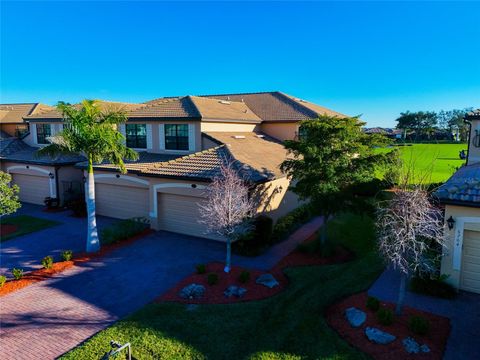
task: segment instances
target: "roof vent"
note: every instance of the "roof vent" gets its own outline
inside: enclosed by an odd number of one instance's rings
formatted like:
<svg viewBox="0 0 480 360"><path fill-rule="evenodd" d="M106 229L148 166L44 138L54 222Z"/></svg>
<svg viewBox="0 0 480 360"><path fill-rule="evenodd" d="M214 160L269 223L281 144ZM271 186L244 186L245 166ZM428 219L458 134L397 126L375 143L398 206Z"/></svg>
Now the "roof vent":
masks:
<svg viewBox="0 0 480 360"><path fill-rule="evenodd" d="M219 103L227 105L230 105L232 103L230 101L220 100Z"/></svg>
<svg viewBox="0 0 480 360"><path fill-rule="evenodd" d="M233 138L238 139L245 139L245 136L243 135L234 135Z"/></svg>

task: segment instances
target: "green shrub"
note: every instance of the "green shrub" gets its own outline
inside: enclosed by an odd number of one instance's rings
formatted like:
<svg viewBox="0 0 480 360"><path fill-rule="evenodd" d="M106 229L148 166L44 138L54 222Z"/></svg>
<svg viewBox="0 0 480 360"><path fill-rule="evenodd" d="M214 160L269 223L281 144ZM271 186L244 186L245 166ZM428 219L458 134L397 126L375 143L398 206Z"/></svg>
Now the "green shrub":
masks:
<svg viewBox="0 0 480 360"><path fill-rule="evenodd" d="M219 278L218 274L214 273L211 273L207 274L207 283L210 285L214 285L218 283L219 279Z"/></svg>
<svg viewBox="0 0 480 360"><path fill-rule="evenodd" d="M335 254L336 246L335 242L328 237L323 245L319 234L317 238L312 241L302 243L297 245L296 250L302 253L309 254L316 254L322 257L327 258L332 256Z"/></svg>
<svg viewBox="0 0 480 360"><path fill-rule="evenodd" d="M14 278L14 279L19 280L23 277L23 269L19 268L13 268L12 270L12 274Z"/></svg>
<svg viewBox="0 0 480 360"><path fill-rule="evenodd" d="M265 215L259 215L253 219L253 229L249 232L241 235L232 245L232 250L237 254L245 256L257 256L264 252L269 246L271 242L273 227L273 220L269 217Z"/></svg>
<svg viewBox="0 0 480 360"><path fill-rule="evenodd" d="M72 250L67 250L63 251L61 255L63 260L66 261L70 261L72 259L73 255L73 254Z"/></svg>
<svg viewBox="0 0 480 360"><path fill-rule="evenodd" d="M425 318L421 316L411 316L409 320L408 325L409 330L418 335L425 335L429 332L430 328L430 324L428 320Z"/></svg>
<svg viewBox="0 0 480 360"><path fill-rule="evenodd" d="M244 284L248 282L250 279L250 272L245 270L241 272L238 279L240 283Z"/></svg>
<svg viewBox="0 0 480 360"><path fill-rule="evenodd" d="M46 269L51 269L53 265L53 258L51 256L47 256L43 258L41 262L43 267Z"/></svg>
<svg viewBox="0 0 480 360"><path fill-rule="evenodd" d="M387 308L381 308L376 312L378 322L382 325L391 325L393 322L394 316L393 311Z"/></svg>
<svg viewBox="0 0 480 360"><path fill-rule="evenodd" d="M284 239L303 224L311 219L315 214L311 205L309 204L305 204L295 209L286 215L278 219L273 229L272 238L272 242L275 243L280 241Z"/></svg>
<svg viewBox="0 0 480 360"><path fill-rule="evenodd" d="M133 218L120 221L106 228L101 231L100 240L103 245L112 244L116 243L134 236L140 233L149 228L149 223L147 219L143 218Z"/></svg>
<svg viewBox="0 0 480 360"><path fill-rule="evenodd" d="M206 271L206 265L204 264L197 264L196 266L196 270L197 274L204 274Z"/></svg>
<svg viewBox="0 0 480 360"><path fill-rule="evenodd" d="M3 287L6 282L6 276L2 275L0 275L0 288Z"/></svg>
<svg viewBox="0 0 480 360"><path fill-rule="evenodd" d="M431 279L432 278L423 278L419 276L416 276L411 278L410 285L410 290L413 292L425 295L442 298L451 299L455 297L457 293L454 287L444 281L448 278L446 276L442 276Z"/></svg>
<svg viewBox="0 0 480 360"><path fill-rule="evenodd" d="M379 310L380 306L380 302L377 298L370 296L367 298L366 307L369 309L376 312L377 311Z"/></svg>

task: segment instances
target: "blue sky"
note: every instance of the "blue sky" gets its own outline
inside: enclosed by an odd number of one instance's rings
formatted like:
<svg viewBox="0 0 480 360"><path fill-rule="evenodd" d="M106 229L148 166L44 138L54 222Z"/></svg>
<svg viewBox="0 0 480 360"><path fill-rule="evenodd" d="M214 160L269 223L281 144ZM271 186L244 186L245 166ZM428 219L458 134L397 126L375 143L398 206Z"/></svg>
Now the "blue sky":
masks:
<svg viewBox="0 0 480 360"><path fill-rule="evenodd" d="M405 110L432 110L480 106L480 29L478 22L480 3L416 2L403 3L385 2L294 2L235 3L95 2L37 2L27 3L1 1L1 102L41 102L53 104L60 100L75 102L87 98L137 102L163 96L233 92L247 92L279 90L351 115L363 114L362 118L371 126L393 126L398 113Z"/></svg>

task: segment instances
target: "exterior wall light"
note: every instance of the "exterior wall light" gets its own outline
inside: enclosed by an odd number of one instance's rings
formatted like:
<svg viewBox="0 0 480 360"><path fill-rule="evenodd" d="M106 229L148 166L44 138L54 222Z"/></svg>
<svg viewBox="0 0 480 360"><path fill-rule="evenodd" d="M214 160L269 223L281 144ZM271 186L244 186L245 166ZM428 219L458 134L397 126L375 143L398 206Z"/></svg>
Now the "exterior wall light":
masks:
<svg viewBox="0 0 480 360"><path fill-rule="evenodd" d="M191 184L192 189L193 188L196 188L198 186L195 184Z"/></svg>
<svg viewBox="0 0 480 360"><path fill-rule="evenodd" d="M120 178L120 175L118 174L116 174L116 178Z"/></svg>
<svg viewBox="0 0 480 360"><path fill-rule="evenodd" d="M48 176L49 176L50 179L54 179L54 175L50 172Z"/></svg>
<svg viewBox="0 0 480 360"><path fill-rule="evenodd" d="M448 229L451 230L454 228L455 222L455 221L451 215L447 220Z"/></svg>

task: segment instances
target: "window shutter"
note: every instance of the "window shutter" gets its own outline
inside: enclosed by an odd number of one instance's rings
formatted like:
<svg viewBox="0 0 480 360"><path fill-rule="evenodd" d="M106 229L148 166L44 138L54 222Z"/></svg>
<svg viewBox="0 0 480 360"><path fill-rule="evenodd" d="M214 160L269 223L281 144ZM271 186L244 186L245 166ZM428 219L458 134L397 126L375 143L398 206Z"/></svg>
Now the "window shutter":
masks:
<svg viewBox="0 0 480 360"><path fill-rule="evenodd" d="M159 144L160 150L165 150L165 129L164 124L159 124Z"/></svg>
<svg viewBox="0 0 480 360"><path fill-rule="evenodd" d="M37 131L36 124L32 123L34 124L30 124L30 132L31 132L34 144L38 144L37 135Z"/></svg>
<svg viewBox="0 0 480 360"><path fill-rule="evenodd" d="M194 152L195 152L195 125L193 124L188 124L188 135L189 147L189 151Z"/></svg>
<svg viewBox="0 0 480 360"><path fill-rule="evenodd" d="M152 139L152 125L150 124L146 124L146 134L147 150L151 150L153 148Z"/></svg>

